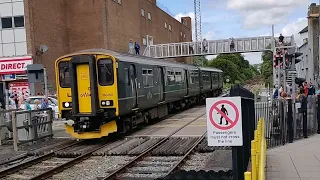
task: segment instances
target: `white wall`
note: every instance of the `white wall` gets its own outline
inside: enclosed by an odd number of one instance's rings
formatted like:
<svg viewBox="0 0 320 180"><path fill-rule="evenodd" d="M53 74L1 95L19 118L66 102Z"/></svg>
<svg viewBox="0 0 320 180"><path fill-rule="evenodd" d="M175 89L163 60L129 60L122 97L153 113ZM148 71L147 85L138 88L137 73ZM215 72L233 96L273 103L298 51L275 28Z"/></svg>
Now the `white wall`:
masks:
<svg viewBox="0 0 320 180"><path fill-rule="evenodd" d="M303 53L303 55L298 58L302 61L296 64L296 69L298 77L303 78L305 78L307 82L309 82L311 78L311 81L314 85L315 81L314 78L314 74L313 59L309 58L311 57L311 49L309 48L309 44L307 43L299 48L299 52Z"/></svg>
<svg viewBox="0 0 320 180"><path fill-rule="evenodd" d="M26 55L27 53L26 37L24 16L24 7L23 0L0 0L0 53L0 57L15 56Z"/></svg>

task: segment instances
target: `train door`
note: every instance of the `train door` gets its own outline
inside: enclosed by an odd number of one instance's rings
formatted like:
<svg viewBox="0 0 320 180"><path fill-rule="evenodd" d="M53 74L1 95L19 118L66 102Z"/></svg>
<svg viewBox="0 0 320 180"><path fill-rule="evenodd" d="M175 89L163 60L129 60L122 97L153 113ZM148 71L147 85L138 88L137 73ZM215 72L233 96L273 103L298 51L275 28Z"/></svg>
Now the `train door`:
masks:
<svg viewBox="0 0 320 180"><path fill-rule="evenodd" d="M138 97L137 82L136 69L134 65L132 63L130 66L130 79L132 91L133 103L133 107L136 108L138 107Z"/></svg>
<svg viewBox="0 0 320 180"><path fill-rule="evenodd" d="M158 83L159 91L159 102L165 101L164 100L164 75L163 77L164 73L163 69L162 67L158 67L157 69L158 77L157 75L158 79L158 81L159 85Z"/></svg>
<svg viewBox="0 0 320 180"><path fill-rule="evenodd" d="M187 97L189 94L189 86L188 71L186 70L184 70L184 74L185 82L186 83L185 86L185 93Z"/></svg>

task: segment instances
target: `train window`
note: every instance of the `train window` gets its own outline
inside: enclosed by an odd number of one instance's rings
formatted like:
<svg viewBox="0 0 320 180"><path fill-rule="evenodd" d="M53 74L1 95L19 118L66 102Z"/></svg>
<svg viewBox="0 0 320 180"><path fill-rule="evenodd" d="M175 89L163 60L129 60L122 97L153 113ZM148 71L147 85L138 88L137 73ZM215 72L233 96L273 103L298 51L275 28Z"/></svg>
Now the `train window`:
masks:
<svg viewBox="0 0 320 180"><path fill-rule="evenodd" d="M168 72L167 70L167 75L168 85L174 85L175 83L175 77L174 72L169 70Z"/></svg>
<svg viewBox="0 0 320 180"><path fill-rule="evenodd" d="M178 84L182 84L182 72L175 72L175 82Z"/></svg>
<svg viewBox="0 0 320 180"><path fill-rule="evenodd" d="M153 70L149 69L143 69L142 71L143 81L144 87L153 87Z"/></svg>
<svg viewBox="0 0 320 180"><path fill-rule="evenodd" d="M113 68L113 61L110 59L99 59L98 62L98 76L99 84L102 86L108 86L113 85L114 81Z"/></svg>
<svg viewBox="0 0 320 180"><path fill-rule="evenodd" d="M130 84L129 78L130 80L129 76L129 72L128 68L125 68L124 74L125 78L124 76L125 80L125 82L127 85L131 85Z"/></svg>
<svg viewBox="0 0 320 180"><path fill-rule="evenodd" d="M70 88L71 86L71 79L70 75L69 62L67 61L63 61L58 64L59 70L59 82L61 87L64 88Z"/></svg>
<svg viewBox="0 0 320 180"><path fill-rule="evenodd" d="M199 83L199 74L196 70L193 75L194 80L192 81L196 84Z"/></svg>

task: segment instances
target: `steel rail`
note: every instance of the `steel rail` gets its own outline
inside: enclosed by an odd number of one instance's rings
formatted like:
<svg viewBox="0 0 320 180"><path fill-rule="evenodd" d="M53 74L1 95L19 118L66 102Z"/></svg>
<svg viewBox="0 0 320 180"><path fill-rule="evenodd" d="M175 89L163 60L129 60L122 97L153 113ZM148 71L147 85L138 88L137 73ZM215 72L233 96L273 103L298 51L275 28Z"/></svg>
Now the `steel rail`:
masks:
<svg viewBox="0 0 320 180"><path fill-rule="evenodd" d="M179 168L191 154L197 146L197 145L201 143L201 142L206 136L207 131L205 131L203 135L196 141L182 158L168 171L164 177L168 176L169 175Z"/></svg>
<svg viewBox="0 0 320 180"><path fill-rule="evenodd" d="M106 177L104 178L100 178L103 180L107 180L116 178L116 176L124 171L128 168L132 166L134 163L138 161L144 157L153 150L158 147L165 142L172 136L184 128L192 123L197 120L205 114L206 113L202 113L202 114L176 130L160 141L156 143L142 152L142 153L132 160L124 165L120 167L116 170L110 174Z"/></svg>
<svg viewBox="0 0 320 180"><path fill-rule="evenodd" d="M79 142L75 142L63 147L58 149L58 150L50 152L50 153L40 156L34 159L30 159L30 160L23 162L25 163L20 163L16 165L11 166L1 171L0 172L0 178L1 178L8 175L16 172L22 169L28 168L29 167L33 165L48 159L54 156L55 154L56 153L72 146L83 143L85 141L77 141Z"/></svg>

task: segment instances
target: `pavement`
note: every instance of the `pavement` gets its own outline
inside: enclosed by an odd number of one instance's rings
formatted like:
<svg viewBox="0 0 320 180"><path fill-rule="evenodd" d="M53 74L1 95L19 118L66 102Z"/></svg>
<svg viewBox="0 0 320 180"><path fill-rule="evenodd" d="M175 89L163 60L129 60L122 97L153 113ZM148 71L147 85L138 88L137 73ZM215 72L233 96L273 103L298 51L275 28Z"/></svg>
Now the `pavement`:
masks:
<svg viewBox="0 0 320 180"><path fill-rule="evenodd" d="M267 180L320 180L320 135L315 135L305 139L299 140L289 144L283 146L268 150L267 153Z"/></svg>

